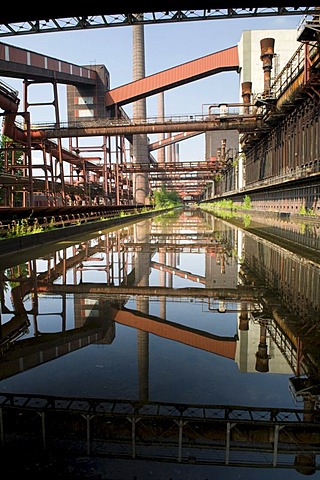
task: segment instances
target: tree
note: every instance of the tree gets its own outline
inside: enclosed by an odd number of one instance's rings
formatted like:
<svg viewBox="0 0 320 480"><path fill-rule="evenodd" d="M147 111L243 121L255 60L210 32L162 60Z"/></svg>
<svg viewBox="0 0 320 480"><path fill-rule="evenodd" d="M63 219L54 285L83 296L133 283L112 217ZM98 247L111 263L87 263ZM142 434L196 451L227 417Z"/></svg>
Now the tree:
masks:
<svg viewBox="0 0 320 480"><path fill-rule="evenodd" d="M7 173L12 173L10 166L18 167L23 164L22 151L23 150L15 148L12 144L12 140L4 135L0 135L0 174ZM19 168L14 168L13 174L19 177L23 175L23 170ZM3 203L4 193L2 188L0 188L0 203ZM17 197L21 196L21 192L17 193Z"/></svg>
<svg viewBox="0 0 320 480"><path fill-rule="evenodd" d="M154 193L154 198L156 207L170 207L174 206L179 205L182 203L181 199L178 193L174 191L167 191L165 186L163 184L160 189L161 190L156 190Z"/></svg>

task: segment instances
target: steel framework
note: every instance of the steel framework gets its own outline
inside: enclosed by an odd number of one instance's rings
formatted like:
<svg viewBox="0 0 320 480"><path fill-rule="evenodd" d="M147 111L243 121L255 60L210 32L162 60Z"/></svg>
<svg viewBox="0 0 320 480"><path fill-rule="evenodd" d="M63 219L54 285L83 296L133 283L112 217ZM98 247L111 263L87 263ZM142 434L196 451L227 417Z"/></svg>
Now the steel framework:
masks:
<svg viewBox="0 0 320 480"><path fill-rule="evenodd" d="M312 418L314 411L305 410L212 405L169 404L160 402L129 400L114 400L94 398L87 398L36 396L9 393L1 395L0 401L1 425L1 439L4 446L7 440L12 446L16 440L11 438L10 421L19 421L19 415L24 418L24 424L20 432L22 440L32 426L32 436L25 437L30 442L42 443L42 449L47 450L49 442L60 444L61 440L60 421L71 426L72 434L66 437L64 428L63 448L83 451L88 455L99 455L123 458L159 459L174 462L214 465L263 466L290 468L297 468L297 461L303 456L302 468L311 469L313 473L320 468L316 458L319 451L319 433L318 424ZM243 452L254 453L253 459L247 455L243 456ZM37 413L37 422L33 415Z"/></svg>
<svg viewBox="0 0 320 480"><path fill-rule="evenodd" d="M146 13L141 21L141 16L131 13L124 15L109 11L104 15L61 18L41 20L41 11L34 17L32 12L27 13L26 20L12 26L7 23L2 25L10 26L8 35L45 32L46 31L105 27L125 24L173 22L211 19L232 18L236 16L307 15L314 14L313 25L308 20L303 31L313 32L310 47L301 46L269 93L269 97L260 98L260 106L257 101L238 104L239 113L232 112L229 105L224 105L225 112L218 106L211 105L207 115L194 115L156 119L145 118L132 120L123 115L86 122L81 121L61 123L58 105L57 83L53 84L56 123L33 125L28 111L27 89L30 83L25 81L25 97L23 111L17 111L19 102L15 93L2 84L3 108L5 113L3 134L14 141L4 146L5 175L1 176L6 206L14 207L18 192L20 203L24 206L59 205L92 204L109 203L113 204L130 203L134 197L135 181L143 172L130 172L126 166L134 160L130 144L126 149L125 139L137 134L183 132L201 133L216 130L237 130L242 136L241 142L246 156L246 190L250 192L266 181L280 183L290 175L289 181L305 176L306 167L316 176L320 172L317 156L316 122L309 126L305 142L314 157L311 167L304 162L288 172L286 168L293 163L292 157L284 159L283 151L294 144L294 137L282 147L278 141L279 129L288 119L288 109L293 110L291 116L296 117L297 104L288 105L288 90L296 89L307 108L312 99L316 110L318 103L318 78L316 73L310 74L309 69L316 72L318 67L318 41L314 42L314 34L318 39L319 8L306 6L302 7L277 7L272 5L267 8L236 8L156 12ZM179 194L184 201L200 201L238 192L238 170L235 155L230 159L220 148L217 152L217 166L220 160L225 161L218 173L214 167L206 176L199 173L189 174L189 169L177 178L177 165L171 173L171 183L161 170L156 172L150 155L150 186L155 188L165 182L174 190L181 186ZM94 150L101 154L97 157L79 157L80 150L78 138L103 136L103 145ZM43 168L36 179L32 153L35 148L43 155ZM15 162L16 142L23 153L22 165ZM275 164L276 160L266 162L258 149L282 161ZM70 138L70 152L62 148L62 138ZM310 116L309 110L302 120L296 122L296 130L300 133L301 125ZM301 145L296 157L301 159L300 151L308 152L298 134ZM271 172L261 163L255 161L256 153L260 156ZM265 143L271 138L274 149L265 149ZM19 126L15 121L16 114L22 116L22 122ZM286 138L288 128L282 128L282 136ZM117 155L116 162L112 162L113 151ZM311 40L304 35L302 41L307 43ZM23 175L17 180L16 173L21 171ZM107 19L108 15L114 16L114 22ZM76 138L76 145L72 145L71 138ZM319 207L314 204L314 210L318 211ZM4 34L0 24L0 35ZM0 22L5 18L0 16ZM171 155L176 155L173 149Z"/></svg>
<svg viewBox="0 0 320 480"><path fill-rule="evenodd" d="M35 11L28 9L26 13L0 13L0 37L14 36L32 34L88 29L107 28L119 26L130 26L140 24L144 25L195 21L265 17L293 15L297 16L312 15L318 13L316 7L310 6L307 2L301 1L299 6L277 6L272 4L275 2L268 2L269 7L248 7L242 6L236 9L234 1L231 6L226 2L219 8L212 8L211 2L207 2L204 9L192 9L189 2L180 2L176 5L168 4L168 9L164 8L168 2L160 2L158 11L155 4L152 11L146 11L146 3L142 8L135 4L134 12L128 10L128 6L114 8L110 7L62 7L53 8L56 13L52 16L52 9L48 12L40 8ZM171 10L173 6L190 8L191 9L175 9ZM133 12L144 13L143 18Z"/></svg>

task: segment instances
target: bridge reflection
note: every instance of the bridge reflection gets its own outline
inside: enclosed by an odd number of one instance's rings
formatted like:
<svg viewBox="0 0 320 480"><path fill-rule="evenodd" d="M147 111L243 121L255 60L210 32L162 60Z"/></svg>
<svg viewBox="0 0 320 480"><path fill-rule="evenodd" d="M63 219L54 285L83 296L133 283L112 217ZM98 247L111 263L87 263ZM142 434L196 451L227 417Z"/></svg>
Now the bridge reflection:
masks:
<svg viewBox="0 0 320 480"><path fill-rule="evenodd" d="M98 232L83 241L52 247L39 246L38 258L16 264L13 256L11 266L1 272L1 379L7 378L92 344L112 344L116 337L116 325L123 325L137 330L139 335L138 368L141 394L139 400L85 398L42 395L38 396L6 393L0 393L3 443L14 444L14 426L21 425L20 436L24 436L34 423L34 411L38 419L34 441L46 447L49 442L67 449L68 443L82 453L137 458L159 459L183 463L268 466L288 468L300 468L306 473L320 468L316 458L320 453L320 436L318 426L319 386L318 355L315 350L320 339L307 316L300 326L289 309L289 290L297 288L295 273L296 268L305 280L303 312L312 299L311 309L317 309L319 300L307 286L310 263L255 234L244 235L227 222L198 211L178 213L165 234L149 219L136 225L127 224L119 230ZM292 375L290 387L294 396L302 401L303 407L295 409L260 408L249 406L203 405L151 402L148 397L148 349L147 336L151 333L237 362L240 371L248 371L250 364L260 373L268 373L276 365L270 355L271 343L276 346ZM236 312L237 328L232 335L222 335L210 330L174 321L166 311L168 301L201 303L203 311L220 315L224 312ZM197 248L205 256L205 275L184 269L178 256ZM57 318L54 331L46 331L42 326L44 314L41 308L43 300L59 300L59 307L45 314ZM280 260L281 265L289 261L291 269L285 269L285 283L273 273ZM192 283L193 287L174 288L173 280L175 276ZM159 304L159 315L150 314L148 308L152 301ZM148 279L151 271L159 275L159 284L150 285ZM73 303L74 321L68 320L68 302ZM72 437L61 431L59 425L67 426ZM195 233L190 229L203 224L201 232ZM136 308L131 307L133 298L136 302ZM239 264L240 251L244 260Z"/></svg>

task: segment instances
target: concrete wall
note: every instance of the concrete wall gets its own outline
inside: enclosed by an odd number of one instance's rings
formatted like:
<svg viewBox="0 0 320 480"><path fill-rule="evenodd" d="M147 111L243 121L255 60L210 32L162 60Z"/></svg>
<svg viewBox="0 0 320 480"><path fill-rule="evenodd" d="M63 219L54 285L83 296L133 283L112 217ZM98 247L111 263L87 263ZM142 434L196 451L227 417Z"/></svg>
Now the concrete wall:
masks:
<svg viewBox="0 0 320 480"><path fill-rule="evenodd" d="M264 78L261 57L260 41L265 38L275 38L274 50L275 56L273 59L273 67L271 73L271 84L273 78L280 72L290 59L301 43L297 41L297 29L280 29L276 30L249 30L243 31L241 38L238 44L240 71L239 102L242 102L241 89L242 82L252 82L252 91L253 95L264 92Z"/></svg>

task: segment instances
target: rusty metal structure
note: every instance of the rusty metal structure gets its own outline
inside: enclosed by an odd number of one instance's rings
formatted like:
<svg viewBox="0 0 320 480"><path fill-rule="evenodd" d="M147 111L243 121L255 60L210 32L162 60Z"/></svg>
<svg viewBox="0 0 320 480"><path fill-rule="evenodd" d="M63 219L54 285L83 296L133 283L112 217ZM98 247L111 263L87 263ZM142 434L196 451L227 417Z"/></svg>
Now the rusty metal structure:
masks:
<svg viewBox="0 0 320 480"><path fill-rule="evenodd" d="M75 65L2 43L0 53L0 70L3 76L24 78L24 108L19 112L20 100L11 88L2 82L0 92L0 106L4 111L3 134L10 139L4 147L4 173L0 180L5 191L5 206L16 206L16 193L20 191L22 206L62 205L123 204L134 204L134 175L149 174L150 186L156 188L164 165L158 165L151 152L208 130L220 129L220 117L215 115L183 116L156 118L129 118L123 110L125 104L139 102L148 96L224 71L239 70L237 47L232 47L148 77L139 78L127 85L113 90L109 90L109 73L104 66L87 67ZM52 84L54 100L55 124L33 125L29 109L37 105L29 101L29 87L42 82ZM169 184L184 196L187 190L194 197L199 198L205 184L202 180L197 184L196 172L206 171L207 179L215 172L212 163L200 162L185 167L185 182L176 182L174 176L181 171L182 163L171 164L166 165L172 175ZM175 136L148 146L149 158L147 163L136 162L133 141L134 136L158 132L179 132ZM233 127L237 126L245 132L256 128L259 123L259 116L250 114L241 118L241 126L236 115L222 121ZM61 122L57 87L61 83L67 85L68 123ZM79 146L79 138L101 136L103 142L94 149ZM42 174L37 176L34 171L35 167L34 155L41 150L43 158ZM23 153L23 164L14 165L17 149ZM62 138L69 138L69 149L62 147ZM191 185L187 174L194 171Z"/></svg>
<svg viewBox="0 0 320 480"><path fill-rule="evenodd" d="M313 15L316 11L314 3L307 0L302 0L298 2L290 2L280 7L276 1L269 1L259 6L253 7L251 2L226 1L212 4L212 2L207 1L201 3L188 0L183 2L179 1L156 1L150 6L142 2L135 2L134 8L123 2L119 2L101 6L91 5L72 6L68 5L55 5L54 9L45 5L29 6L22 5L17 11L3 11L0 15L0 36L24 35L60 31L68 31L85 29L110 28L120 26L147 25L170 23L175 23L229 19L251 18L276 16Z"/></svg>
<svg viewBox="0 0 320 480"><path fill-rule="evenodd" d="M119 205L134 204L136 178L148 178L150 196L145 194L146 205L152 202L152 192L163 184L178 192L182 199L197 201L210 201L227 197L240 204L245 195L249 195L256 208L272 208L297 212L302 208L312 209L316 213L320 210L318 178L319 172L319 18L317 8L310 7L286 8L280 9L272 7L268 15L301 13L301 8L314 17L303 26L299 39L302 45L271 85L272 60L274 55L272 37L261 40L261 58L264 75L264 90L259 97L253 98L250 82L244 82L242 89L243 103L228 105L211 105L203 115L147 118L135 114L131 120L122 107L130 103L136 104L147 97L223 71L239 71L238 50L236 46L227 49L147 77L143 76L126 85L113 89L109 87L109 73L104 65L81 66L5 44L0 44L0 75L24 79L24 95L22 108L17 93L2 81L0 85L0 107L3 111L3 134L6 139L3 146L4 166L0 179L4 206L13 207ZM177 150L173 149L173 157L164 164L156 162L152 152L200 133L225 130L238 132L240 136L239 152L230 149L223 134L215 157L192 163L179 161ZM44 104L31 103L28 89L38 83L52 84L53 101L46 103L54 108L55 123L33 124L29 108ZM151 133L178 133L148 146L149 152L145 160L137 160L133 139ZM67 85L68 122L61 122L58 92L58 84ZM82 147L78 139L86 137L100 137L97 147ZM244 157L245 185L239 183L239 156ZM132 25L147 24L147 16L131 15ZM31 19L27 22L35 34L42 31L40 18L36 17L37 28ZM77 28L94 28L92 24L78 21ZM248 13L254 11L259 14L258 9L243 9ZM63 144L63 139L69 139L68 149ZM282 193L285 181L287 194ZM18 34L13 27L10 34ZM9 19L2 19L7 26ZM27 33L21 27L20 34Z"/></svg>
<svg viewBox="0 0 320 480"><path fill-rule="evenodd" d="M229 169L229 176L233 178L231 189L227 173L216 186L213 197L226 196L240 206L246 195L250 196L252 204L256 210L270 210L289 214L294 213L307 213L319 215L320 211L319 197L320 193L320 152L319 148L320 102L320 78L319 73L320 57L319 53L320 31L319 15L306 22L300 30L298 39L302 44L272 83L270 77L274 53L272 37L261 40L261 58L264 74L264 91L260 96L253 99L249 84L243 85L242 95L245 103L252 101L256 108L262 109L264 127L257 132L240 135L241 150L245 165L245 184L240 192L236 187L236 169Z"/></svg>

